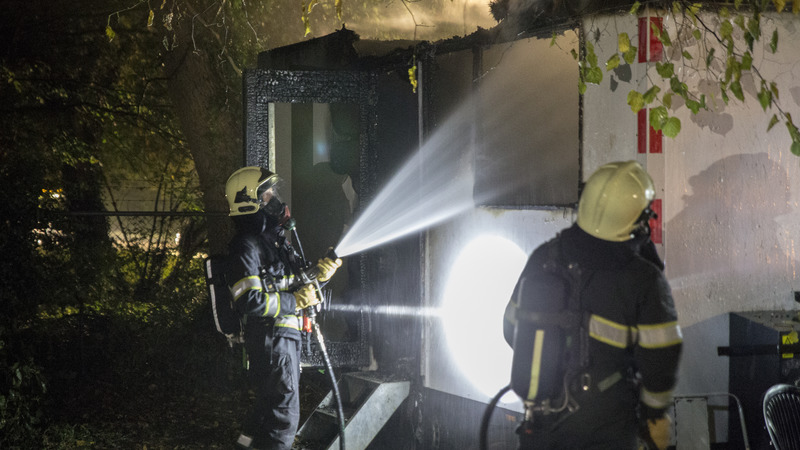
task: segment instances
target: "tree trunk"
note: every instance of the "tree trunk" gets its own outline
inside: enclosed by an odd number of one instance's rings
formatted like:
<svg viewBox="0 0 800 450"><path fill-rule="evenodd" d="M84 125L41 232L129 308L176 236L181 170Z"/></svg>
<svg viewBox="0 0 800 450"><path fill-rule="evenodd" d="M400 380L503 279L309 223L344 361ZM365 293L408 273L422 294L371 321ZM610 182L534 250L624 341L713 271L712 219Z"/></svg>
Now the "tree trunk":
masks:
<svg viewBox="0 0 800 450"><path fill-rule="evenodd" d="M206 212L228 212L228 206L224 196L226 178L243 163L241 116L242 112L241 90L238 86L232 89L229 82L219 73L225 68L203 48L194 49L192 45L191 27L185 22L175 28L180 46L164 54L164 65L171 99L176 109L184 136L188 142L198 176ZM231 233L231 223L227 216L209 215L207 219L208 227L209 250L211 254L224 253Z"/></svg>

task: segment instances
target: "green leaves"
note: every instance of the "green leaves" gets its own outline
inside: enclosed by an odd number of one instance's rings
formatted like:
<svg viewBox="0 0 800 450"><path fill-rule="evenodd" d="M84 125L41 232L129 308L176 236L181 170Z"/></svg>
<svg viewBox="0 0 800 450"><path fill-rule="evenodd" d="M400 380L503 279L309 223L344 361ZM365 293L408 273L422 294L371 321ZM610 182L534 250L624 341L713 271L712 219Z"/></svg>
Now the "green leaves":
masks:
<svg viewBox="0 0 800 450"><path fill-rule="evenodd" d="M671 39L669 37L668 33L664 30L660 29L656 22L651 22L650 25L652 35L658 39L666 48L672 45Z"/></svg>
<svg viewBox="0 0 800 450"><path fill-rule="evenodd" d="M754 42L759 39L761 35L760 18L760 14L757 9L754 13L752 18L747 22L747 26L745 31L744 36L745 41L748 46L749 50L752 51ZM777 40L775 44L777 45Z"/></svg>
<svg viewBox="0 0 800 450"><path fill-rule="evenodd" d="M651 104L656 99L657 95L661 90L658 86L652 86L649 90L642 94L637 91L633 90L628 93L627 102L635 114L647 105Z"/></svg>
<svg viewBox="0 0 800 450"><path fill-rule="evenodd" d="M768 125L767 129L768 133L779 121L777 115L773 114L773 115Z"/></svg>
<svg viewBox="0 0 800 450"><path fill-rule="evenodd" d="M627 101L631 108L634 113L638 113L645 105L644 98L642 94L634 90L628 92Z"/></svg>
<svg viewBox="0 0 800 450"><path fill-rule="evenodd" d="M701 108L706 110L707 106L705 102L706 98L704 94L700 96L700 100L698 101L691 99L686 99L686 104L687 108L691 110L693 114L697 114Z"/></svg>
<svg viewBox="0 0 800 450"><path fill-rule="evenodd" d="M648 91L647 90L643 96L643 101L647 104L651 104L655 99L657 95L661 90L658 86L652 86Z"/></svg>
<svg viewBox="0 0 800 450"><path fill-rule="evenodd" d="M675 138L679 134L681 130L681 123L679 119L675 117L671 117L667 119L667 120L662 129L664 136L671 138Z"/></svg>
<svg viewBox="0 0 800 450"><path fill-rule="evenodd" d="M772 91L767 87L766 82L762 81L762 85L761 89L757 95L760 104L765 112L770 105L771 105L772 101Z"/></svg>
<svg viewBox="0 0 800 450"><path fill-rule="evenodd" d="M605 65L606 65L606 71L609 71L617 68L620 64L620 58L619 53L614 53L607 61Z"/></svg>
<svg viewBox="0 0 800 450"><path fill-rule="evenodd" d="M730 90L738 100L743 101L744 101L744 97L741 85L739 81L732 81L729 86Z"/></svg>
<svg viewBox="0 0 800 450"><path fill-rule="evenodd" d="M720 37L724 40L728 40L732 38L733 27L730 21L726 20L721 23L720 28Z"/></svg>
<svg viewBox="0 0 800 450"><path fill-rule="evenodd" d="M679 133L681 129L681 121L676 117L670 117L667 110L663 105L659 107L653 108L649 111L649 123L652 128L657 131L661 131L666 136L672 138L676 137Z"/></svg>
<svg viewBox="0 0 800 450"><path fill-rule="evenodd" d="M773 54L776 53L778 45L778 31L777 29L773 31L773 33L772 38L769 45L770 49ZM795 0L796 3L797 0Z"/></svg>
<svg viewBox="0 0 800 450"><path fill-rule="evenodd" d="M586 61L590 67L597 67L597 56L595 53L593 44L588 41L585 43L586 53Z"/></svg>
<svg viewBox="0 0 800 450"><path fill-rule="evenodd" d="M0 429L3 433L4 444L19 444L35 442L35 436L42 431L38 426L41 422L43 414L42 408L45 403L47 388L40 368L31 359L25 360L19 360L12 363L5 361L0 362L0 369L5 374L4 381L4 387L0 393ZM11 354L10 360L17 359L16 355ZM5 344L1 339L0 344Z"/></svg>
<svg viewBox="0 0 800 450"><path fill-rule="evenodd" d="M677 76L673 76L670 80L670 87L674 93L678 94L685 98L688 96L688 86L684 83L679 80Z"/></svg>
<svg viewBox="0 0 800 450"><path fill-rule="evenodd" d="M770 90L775 100L778 100L779 98L779 91L776 83L774 82L770 82Z"/></svg>
<svg viewBox="0 0 800 450"><path fill-rule="evenodd" d="M792 120L791 114L786 113L786 125L790 135L792 142L790 150L795 156L800 156L800 132L794 124Z"/></svg>
<svg viewBox="0 0 800 450"><path fill-rule="evenodd" d="M578 55L573 48L571 51L572 57L579 61L579 90L580 94L584 94L586 89L586 83L599 84L603 78L603 73L597 63L598 59L592 43L587 41L585 44L585 58L581 61Z"/></svg>
<svg viewBox="0 0 800 450"><path fill-rule="evenodd" d="M637 47L633 46L632 46L623 54L623 58L628 64L632 64L635 60L637 53Z"/></svg>
<svg viewBox="0 0 800 450"><path fill-rule="evenodd" d="M672 97L674 94L670 92L668 92L664 94L662 98L662 102L665 107L669 109L672 107Z"/></svg>
<svg viewBox="0 0 800 450"><path fill-rule="evenodd" d="M706 68L710 67L713 60L716 49L715 48L711 48L708 52L706 58Z"/></svg>
<svg viewBox="0 0 800 450"><path fill-rule="evenodd" d="M656 130L661 130L663 126L669 118L668 112L666 108L662 106L653 108L649 111L649 124Z"/></svg>
<svg viewBox="0 0 800 450"><path fill-rule="evenodd" d="M599 67L594 67L588 69L585 73L585 78L584 78L587 83L598 84L603 80L603 74Z"/></svg>
<svg viewBox="0 0 800 450"><path fill-rule="evenodd" d="M665 79L673 77L674 73L674 63L657 63L656 66L657 73L663 78Z"/></svg>
<svg viewBox="0 0 800 450"><path fill-rule="evenodd" d="M408 69L409 82L412 87L412 92L415 93L417 92L418 83L417 76L417 70L418 70L416 62L416 57L414 57L414 62L413 66Z"/></svg>
<svg viewBox="0 0 800 450"><path fill-rule="evenodd" d="M632 45L628 34L623 32L618 35L618 50L627 64L632 64L635 60L637 54L638 48Z"/></svg>
<svg viewBox="0 0 800 450"><path fill-rule="evenodd" d="M741 77L741 69L742 71L741 63L733 56L729 56L726 62L726 67L724 79L725 82L730 82L732 79L738 82Z"/></svg>
<svg viewBox="0 0 800 450"><path fill-rule="evenodd" d="M751 70L752 66L752 56L750 52L745 52L745 53L742 57L740 64L739 63L740 70Z"/></svg>
<svg viewBox="0 0 800 450"><path fill-rule="evenodd" d="M304 37L312 33L310 19L310 14L313 9L319 2L319 0L309 0L307 4L304 0L302 4L301 18L304 28Z"/></svg>
<svg viewBox="0 0 800 450"><path fill-rule="evenodd" d="M718 20L712 21L699 13L714 14L699 3L674 1L664 15L671 15L676 24L663 27L656 21L650 21L648 33L666 47L675 46L669 57L649 66L647 73L650 88L645 91L629 90L626 101L634 113L649 107L649 124L669 137L675 137L681 130L681 120L669 115L674 103L678 109L683 105L694 115L709 107L705 94L698 92L698 84L686 85L686 77L705 66L703 74L719 87L719 96L713 94L711 99L721 98L726 105L733 98L745 102L743 74L749 84L751 79L761 86L753 95L764 112L775 106L778 112L771 117L768 130L783 121L792 135L792 151L800 153L800 134L789 117L778 106L779 91L776 84L764 78L754 65L754 49L756 41L773 53L778 51L780 27L770 32L769 42L762 34L761 20L763 12L774 7L777 12L785 11L790 3L793 14L800 14L800 0L749 0L745 2L735 0L716 9ZM604 73L598 66L594 45L587 40L584 53L580 55L573 51L573 57L580 63L580 92L585 93L588 84L600 84ZM605 61L605 71L612 71L626 64L636 63L637 49L628 33L620 31L617 35L617 49ZM643 5L637 0L630 9L630 14L638 14ZM680 103L673 102L677 95L684 100ZM670 31L673 37L680 36L674 43L671 39ZM664 24L672 23L664 19Z"/></svg>

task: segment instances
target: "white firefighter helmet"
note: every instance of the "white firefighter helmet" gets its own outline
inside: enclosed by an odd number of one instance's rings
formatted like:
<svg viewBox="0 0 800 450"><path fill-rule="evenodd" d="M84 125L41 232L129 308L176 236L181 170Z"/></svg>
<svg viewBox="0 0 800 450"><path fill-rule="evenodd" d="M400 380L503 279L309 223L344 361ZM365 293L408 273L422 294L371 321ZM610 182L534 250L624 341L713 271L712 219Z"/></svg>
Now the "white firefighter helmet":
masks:
<svg viewBox="0 0 800 450"><path fill-rule="evenodd" d="M654 182L643 167L636 161L614 162L603 165L592 174L587 181L579 201L577 223L582 230L599 239L618 242L630 240L634 232L641 224L643 212L648 208L655 196Z"/></svg>
<svg viewBox="0 0 800 450"><path fill-rule="evenodd" d="M225 193L229 206L229 215L234 216L252 214L258 211L261 201L261 194L268 189L273 187L279 181L279 177L270 171L256 166L248 166L237 170L227 180Z"/></svg>

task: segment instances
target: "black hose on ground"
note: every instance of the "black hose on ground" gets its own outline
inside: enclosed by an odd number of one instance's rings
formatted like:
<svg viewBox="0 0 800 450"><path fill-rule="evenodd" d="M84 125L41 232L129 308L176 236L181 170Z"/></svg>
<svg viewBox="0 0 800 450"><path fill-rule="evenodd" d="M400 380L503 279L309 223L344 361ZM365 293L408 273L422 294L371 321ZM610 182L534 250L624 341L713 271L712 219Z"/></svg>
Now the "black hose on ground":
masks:
<svg viewBox="0 0 800 450"><path fill-rule="evenodd" d="M326 347L324 342L324 338L322 334L318 323L314 320L314 333L318 341L326 368L330 378L333 393L337 408L337 415L339 422L339 446L340 450L345 450L345 427L343 407L338 387L338 385Z"/></svg>
<svg viewBox="0 0 800 450"><path fill-rule="evenodd" d="M316 319L316 311L314 305L305 309L305 313L313 325L313 332L319 344L327 372L329 373L333 393L337 408L337 415L339 423L339 446L340 450L345 450L345 425L343 407L335 376L320 327ZM285 228L293 231L296 245L300 253L299 255L302 261L303 269L299 271L300 278L305 283L314 283L318 294L320 293L319 284L316 280L319 274L316 267L310 267L306 260L294 221L292 220ZM332 259L338 258L332 247L325 256Z"/></svg>
<svg viewBox="0 0 800 450"><path fill-rule="evenodd" d="M480 430L479 447L480 450L487 450L488 446L488 429L492 413L503 396L511 389L510 384L501 389L490 402L484 412L481 422Z"/></svg>

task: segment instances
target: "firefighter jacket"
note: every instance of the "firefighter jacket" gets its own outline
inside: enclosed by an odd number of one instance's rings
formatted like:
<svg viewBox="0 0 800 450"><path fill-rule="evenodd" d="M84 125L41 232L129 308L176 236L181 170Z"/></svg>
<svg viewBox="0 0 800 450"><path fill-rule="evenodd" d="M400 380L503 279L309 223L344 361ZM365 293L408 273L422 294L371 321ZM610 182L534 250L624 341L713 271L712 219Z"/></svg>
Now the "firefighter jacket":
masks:
<svg viewBox="0 0 800 450"><path fill-rule="evenodd" d="M296 300L292 292L296 287L295 272L298 267L298 258L294 250L286 240L283 229L272 221L264 212L260 211L255 214L234 217L237 232L229 244L231 290L234 301L234 306L241 316L245 318L258 317L274 326L274 335L292 337L300 340L301 319L296 313Z"/></svg>
<svg viewBox="0 0 800 450"><path fill-rule="evenodd" d="M650 240L613 242L597 239L575 225L563 231L553 240L539 247L530 258L519 279L537 277L542 264L531 263L542 258L543 247L559 243L563 260L577 264L580 269L580 303L588 332L589 370L598 375L596 382L610 374L635 374L640 381L639 399L645 418L659 418L672 403L672 392L675 385L682 343L682 338L669 285L662 271L663 267ZM536 305L528 302L542 302L541 295L528 295L517 300L524 305L515 305L515 295L509 304L504 320L504 333L507 341L512 346L516 309L536 309Z"/></svg>

